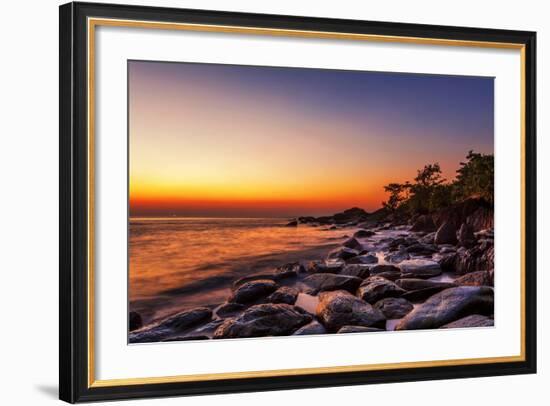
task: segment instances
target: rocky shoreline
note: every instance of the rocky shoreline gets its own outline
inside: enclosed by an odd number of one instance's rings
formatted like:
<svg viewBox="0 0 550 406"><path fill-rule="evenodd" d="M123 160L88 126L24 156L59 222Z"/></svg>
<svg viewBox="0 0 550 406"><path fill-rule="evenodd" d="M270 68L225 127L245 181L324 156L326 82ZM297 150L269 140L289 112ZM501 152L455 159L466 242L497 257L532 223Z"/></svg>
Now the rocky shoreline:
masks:
<svg viewBox="0 0 550 406"><path fill-rule="evenodd" d="M230 296L216 307L198 307L175 314L152 325L143 325L141 315L132 311L129 316L129 343L320 334L371 332L398 330L477 327L494 326L494 240L492 207L481 198L472 198L443 210L406 219L394 219L380 211L370 214L357 207L328 217L300 217L289 222L288 227L324 227L328 229L340 229L347 234L339 247L329 252L325 260L295 262L281 265L269 271L243 277L232 282Z"/></svg>

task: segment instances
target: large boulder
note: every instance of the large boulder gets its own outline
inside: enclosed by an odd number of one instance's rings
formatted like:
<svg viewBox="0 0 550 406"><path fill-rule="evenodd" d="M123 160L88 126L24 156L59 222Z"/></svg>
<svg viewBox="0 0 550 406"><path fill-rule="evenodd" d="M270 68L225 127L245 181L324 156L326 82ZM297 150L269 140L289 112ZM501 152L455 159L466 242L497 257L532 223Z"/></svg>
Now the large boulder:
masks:
<svg viewBox="0 0 550 406"><path fill-rule="evenodd" d="M203 323L211 320L213 314L212 310L206 307L198 307L185 311L181 312L170 317L160 322L157 326L157 328L168 328L177 331L183 330L198 324L202 322Z"/></svg>
<svg viewBox="0 0 550 406"><path fill-rule="evenodd" d="M346 263L351 264L374 264L378 263L378 258L374 255L370 254L366 254L364 255L358 255L351 258L346 261Z"/></svg>
<svg viewBox="0 0 550 406"><path fill-rule="evenodd" d="M328 259L338 259L343 260L345 261L358 255L359 255L359 251L350 248L344 247L343 247L335 249L328 254Z"/></svg>
<svg viewBox="0 0 550 406"><path fill-rule="evenodd" d="M344 275L357 277L363 279L367 278L370 274L370 270L371 266L370 265L362 264L348 264L350 265L345 265L343 269L340 271L340 275Z"/></svg>
<svg viewBox="0 0 550 406"><path fill-rule="evenodd" d="M369 214L361 208L354 207L346 210L343 212L335 214L332 217L333 222L339 224L354 223L356 224L360 222L368 219Z"/></svg>
<svg viewBox="0 0 550 406"><path fill-rule="evenodd" d="M175 314L148 328L132 332L129 335L129 342L132 343L158 342L163 341L172 336L176 335L200 324L209 322L212 318L212 310L205 307L199 307Z"/></svg>
<svg viewBox="0 0 550 406"><path fill-rule="evenodd" d="M489 243L483 243L467 250L459 250L454 257L454 268L456 273L461 275L471 272L494 269L494 245Z"/></svg>
<svg viewBox="0 0 550 406"><path fill-rule="evenodd" d="M415 278L403 278L395 281L396 284L402 288L409 291L413 291L428 288L440 288L440 290L458 286L454 283L450 282L444 282Z"/></svg>
<svg viewBox="0 0 550 406"><path fill-rule="evenodd" d="M361 229L357 231L356 231L353 236L355 238L367 238L372 236L376 234L374 231L370 230L367 230Z"/></svg>
<svg viewBox="0 0 550 406"><path fill-rule="evenodd" d="M470 286L493 286L493 274L489 271L476 271L464 275L456 279L455 282L457 285Z"/></svg>
<svg viewBox="0 0 550 406"><path fill-rule="evenodd" d="M394 265L390 264L379 264L371 267L370 271L371 275L380 276L389 280L394 281L401 277L401 272L400 268Z"/></svg>
<svg viewBox="0 0 550 406"><path fill-rule="evenodd" d="M430 297L428 300L416 308L398 323L396 330L426 329L437 328L466 316L474 314L489 315L493 314L494 310L494 293L492 288L488 287L483 287L461 286L447 289Z"/></svg>
<svg viewBox="0 0 550 406"><path fill-rule="evenodd" d="M449 207L440 210L432 214L435 223L438 227L447 222L452 223L457 230L463 223L467 223L472 229L475 232L483 229L492 228L494 223L493 206L487 201L480 197L471 197Z"/></svg>
<svg viewBox="0 0 550 406"><path fill-rule="evenodd" d="M357 239L352 237L344 242L345 243L342 243L343 246L360 252L361 251L363 250L363 246L362 245Z"/></svg>
<svg viewBox="0 0 550 406"><path fill-rule="evenodd" d="M419 242L411 245L406 248L406 251L410 254L416 255L419 256L430 256L435 253L439 250L434 246L430 244L422 243Z"/></svg>
<svg viewBox="0 0 550 406"><path fill-rule="evenodd" d="M437 227L436 226L431 215L420 215L416 220L410 230L410 231L419 232L430 232L435 231Z"/></svg>
<svg viewBox="0 0 550 406"><path fill-rule="evenodd" d="M358 296L363 300L369 303L373 304L382 299L388 297L400 297L405 291L390 280L379 276L371 276L362 282L357 292Z"/></svg>
<svg viewBox="0 0 550 406"><path fill-rule="evenodd" d="M307 273L337 273L341 271L345 264L343 261L328 261L316 260L308 263L306 270Z"/></svg>
<svg viewBox="0 0 550 406"><path fill-rule="evenodd" d="M297 227L298 225L298 221L296 220L292 220L286 224L286 227Z"/></svg>
<svg viewBox="0 0 550 406"><path fill-rule="evenodd" d="M391 263L399 264L404 261L410 259L410 255L407 253L405 248L402 248L395 252L390 253L385 256L384 260Z"/></svg>
<svg viewBox="0 0 550 406"><path fill-rule="evenodd" d="M437 276L441 274L442 272L441 268L438 262L432 260L424 259L412 259L403 261L399 264L402 274L402 278L429 278Z"/></svg>
<svg viewBox="0 0 550 406"><path fill-rule="evenodd" d="M227 302L222 304L214 310L215 316L222 318L232 317L246 309L246 305L241 304L239 303Z"/></svg>
<svg viewBox="0 0 550 406"><path fill-rule="evenodd" d="M229 338L239 338L290 335L296 330L312 321L312 316L300 308L286 304L259 304L251 307L239 316L235 318L225 320L216 330L213 336L214 339Z"/></svg>
<svg viewBox="0 0 550 406"><path fill-rule="evenodd" d="M313 321L301 327L292 334L295 335L313 335L326 334L327 332L324 326L314 319Z"/></svg>
<svg viewBox="0 0 550 406"><path fill-rule="evenodd" d="M475 314L460 319L442 326L441 328L457 328L480 327L487 327L494 326L494 319L483 315Z"/></svg>
<svg viewBox="0 0 550 406"><path fill-rule="evenodd" d="M312 288L311 293L314 294L324 291L343 290L351 292L355 292L363 280L357 277L344 275L323 273L311 275L304 279L305 284Z"/></svg>
<svg viewBox="0 0 550 406"><path fill-rule="evenodd" d="M278 285L274 281L267 279L261 279L244 283L236 288L233 292L231 296L228 301L242 304L249 303L253 302L266 297L277 289Z"/></svg>
<svg viewBox="0 0 550 406"><path fill-rule="evenodd" d="M330 332L336 332L345 325L352 325L370 327L385 328L385 318L382 312L368 303L345 291L339 291L327 292L321 293L319 303L316 310L316 315Z"/></svg>
<svg viewBox="0 0 550 406"><path fill-rule="evenodd" d="M297 289L290 287L281 287L274 292L269 296L268 296L266 301L272 303L283 303L287 304L292 305L296 302L299 292Z"/></svg>
<svg viewBox="0 0 550 406"><path fill-rule="evenodd" d="M384 315L388 319L398 319L406 316L409 312L413 310L413 305L408 300L401 298L388 297L381 300L375 303L374 307L380 310Z"/></svg>
<svg viewBox="0 0 550 406"><path fill-rule="evenodd" d="M436 232L434 240L434 244L451 244L453 245L457 243L457 239L456 234L457 233L456 226L451 221L443 223Z"/></svg>
<svg viewBox="0 0 550 406"><path fill-rule="evenodd" d="M475 236L471 227L465 223L463 223L457 233L457 235L458 245L462 246L466 248L470 248L476 244L476 241Z"/></svg>

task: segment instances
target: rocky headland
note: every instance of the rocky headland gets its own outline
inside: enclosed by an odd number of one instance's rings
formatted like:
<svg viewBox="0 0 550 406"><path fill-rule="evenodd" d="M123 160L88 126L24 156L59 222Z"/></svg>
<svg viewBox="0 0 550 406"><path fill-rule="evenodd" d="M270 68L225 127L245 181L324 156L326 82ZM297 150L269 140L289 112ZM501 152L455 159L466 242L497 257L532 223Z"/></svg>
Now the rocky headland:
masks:
<svg viewBox="0 0 550 406"><path fill-rule="evenodd" d="M494 309L494 241L492 205L480 197L471 197L449 207L426 214L398 218L383 209L371 214L357 207L326 217L300 217L289 221L288 227L321 227L340 230L345 234L339 247L327 253L326 259L311 261L307 259L278 266L271 270L246 276L233 281L230 294L224 303L211 307L192 308L143 326L141 315L132 311L129 316L129 343L320 334L365 333L395 330L438 329L493 326Z"/></svg>

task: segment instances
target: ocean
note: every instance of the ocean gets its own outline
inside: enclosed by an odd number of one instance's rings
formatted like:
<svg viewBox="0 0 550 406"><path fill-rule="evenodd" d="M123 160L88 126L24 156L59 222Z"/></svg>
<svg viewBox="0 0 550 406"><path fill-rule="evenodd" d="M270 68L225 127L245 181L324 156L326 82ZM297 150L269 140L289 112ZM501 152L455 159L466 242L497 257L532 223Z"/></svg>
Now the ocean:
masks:
<svg viewBox="0 0 550 406"><path fill-rule="evenodd" d="M284 227L289 219L233 218L130 218L129 230L129 310L139 311L146 324L179 311L198 306L214 306L223 302L229 294L232 282L238 278L295 261L321 259L353 230L330 230L325 226L316 227L305 225L297 227Z"/></svg>

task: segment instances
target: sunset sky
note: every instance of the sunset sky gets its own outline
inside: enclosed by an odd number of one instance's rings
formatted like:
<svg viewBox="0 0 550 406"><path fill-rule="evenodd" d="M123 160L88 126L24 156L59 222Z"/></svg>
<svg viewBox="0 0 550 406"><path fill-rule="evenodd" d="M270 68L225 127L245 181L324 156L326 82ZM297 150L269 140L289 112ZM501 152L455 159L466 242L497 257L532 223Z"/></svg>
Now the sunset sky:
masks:
<svg viewBox="0 0 550 406"><path fill-rule="evenodd" d="M378 209L385 198L383 185L412 179L423 164L439 162L447 178L451 178L469 150L493 154L493 78L464 77L313 69L135 61L129 61L130 216L281 217L331 214L356 205L370 211Z"/></svg>

